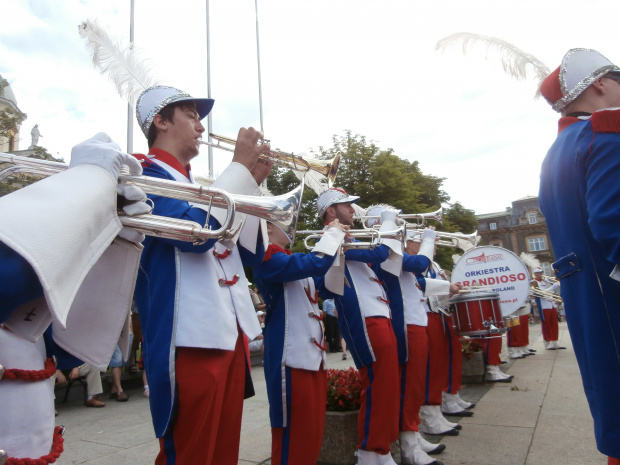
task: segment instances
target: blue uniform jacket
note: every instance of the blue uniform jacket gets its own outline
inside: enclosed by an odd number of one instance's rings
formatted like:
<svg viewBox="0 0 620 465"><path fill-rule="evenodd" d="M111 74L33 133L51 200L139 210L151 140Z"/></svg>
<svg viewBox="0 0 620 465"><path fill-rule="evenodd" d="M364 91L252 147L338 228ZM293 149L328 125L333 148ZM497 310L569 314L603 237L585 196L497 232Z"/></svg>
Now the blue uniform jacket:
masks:
<svg viewBox="0 0 620 465"><path fill-rule="evenodd" d="M283 252L272 253L271 258L258 265L253 267L253 274L256 285L266 304L266 324L263 331L264 337L264 367L270 411L271 426L275 428L280 427L286 427L286 417L283 411L283 394L289 395L288 388L284 393L282 388L285 381L282 365L285 341L285 334L287 323L283 283L299 280L304 278L324 276L333 263L335 256L320 256L315 253L296 253L289 255Z"/></svg>
<svg viewBox="0 0 620 465"><path fill-rule="evenodd" d="M151 391L150 404L156 436L162 437L174 418L174 399L171 393L176 391L176 386L171 386L170 375L171 365L174 361L175 348L172 342L175 320L175 295L176 287L175 248L183 252L204 253L210 250L217 240L212 239L201 245L195 245L190 242L178 241L147 236L143 243L144 248L141 259L135 291L135 301L139 309L141 326L144 337L143 348L145 366ZM200 209L191 207L188 202L155 195L148 195L154 202L153 214L197 222L203 226L206 221L206 212ZM262 260L264 248L259 238L256 256L242 247L238 247L244 265L251 266ZM155 163L143 167L143 174L147 176L173 180L173 176ZM220 228L219 223L211 216L209 225L213 228Z"/></svg>
<svg viewBox="0 0 620 465"><path fill-rule="evenodd" d="M617 399L620 388L620 283L609 276L615 264L620 264L620 110L596 112L588 122L571 118L562 118L561 123L573 123L561 131L542 164L539 199L541 209L545 217L556 257L561 257L552 265L561 283L561 295L564 300L566 319L581 373L585 392L593 416L595 433L598 448L603 454L620 458L620 404Z"/></svg>
<svg viewBox="0 0 620 465"><path fill-rule="evenodd" d="M371 347L367 338L364 317L348 267L346 267L345 276L349 284L344 286L344 295L340 296L331 292L325 287L323 278L318 280L317 284L321 297L334 299L338 315L338 322L341 335L344 339L358 369L373 363L374 359ZM389 248L383 244L370 250L358 249L350 249L345 252L346 261L356 261L371 264L380 264L389 257Z"/></svg>
<svg viewBox="0 0 620 465"><path fill-rule="evenodd" d="M399 364L403 364L407 362L408 356L408 348L407 331L405 317L405 312L400 278L384 270L378 265L373 265L373 269L386 288L392 316L392 324L397 342ZM403 258L402 271L417 274L423 273L430 265L430 260L424 256L411 255L404 253Z"/></svg>

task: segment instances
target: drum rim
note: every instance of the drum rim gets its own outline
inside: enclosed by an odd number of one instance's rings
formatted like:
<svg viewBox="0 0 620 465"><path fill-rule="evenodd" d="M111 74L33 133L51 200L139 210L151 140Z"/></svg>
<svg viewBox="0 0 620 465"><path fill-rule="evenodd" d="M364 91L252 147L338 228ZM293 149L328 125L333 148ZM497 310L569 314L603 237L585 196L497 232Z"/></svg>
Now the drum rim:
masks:
<svg viewBox="0 0 620 465"><path fill-rule="evenodd" d="M484 300L489 300L500 299L500 295L499 292L486 291L477 292L468 294L462 294L456 295L450 298L450 303L456 303L473 301Z"/></svg>

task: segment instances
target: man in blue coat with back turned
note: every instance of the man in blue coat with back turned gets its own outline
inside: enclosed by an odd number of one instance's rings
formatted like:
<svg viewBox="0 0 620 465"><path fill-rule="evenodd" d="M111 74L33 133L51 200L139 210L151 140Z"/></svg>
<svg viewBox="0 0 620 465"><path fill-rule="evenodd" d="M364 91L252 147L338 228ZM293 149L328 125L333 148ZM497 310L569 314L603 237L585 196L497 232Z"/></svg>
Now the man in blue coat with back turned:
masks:
<svg viewBox="0 0 620 465"><path fill-rule="evenodd" d="M543 162L539 198L541 209L546 219L555 253L559 258L552 266L561 283L561 294L565 304L566 319L583 380L584 388L593 418L598 450L609 457L609 464L620 464L620 404L617 397L620 384L620 276L617 269L620 259L620 69L596 51L584 49L571 49L564 57L560 66L546 78L541 87L542 94L557 112L561 113L558 136Z"/></svg>

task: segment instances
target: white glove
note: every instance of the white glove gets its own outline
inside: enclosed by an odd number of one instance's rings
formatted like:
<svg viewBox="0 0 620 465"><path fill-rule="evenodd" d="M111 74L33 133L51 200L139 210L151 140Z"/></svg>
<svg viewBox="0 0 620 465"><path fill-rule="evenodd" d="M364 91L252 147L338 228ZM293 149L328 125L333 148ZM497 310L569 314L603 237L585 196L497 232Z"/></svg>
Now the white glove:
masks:
<svg viewBox="0 0 620 465"><path fill-rule="evenodd" d="M114 142L106 133L100 132L93 137L73 147L71 154L70 168L84 164L89 164L98 166L103 168L109 172L116 181L118 179L120 171L122 165L126 165L129 169L129 174L134 175L139 175L143 172L140 163L136 158L121 151L119 145Z"/></svg>
<svg viewBox="0 0 620 465"><path fill-rule="evenodd" d="M426 239L430 239L434 242L437 236L437 231L426 228L425 228L422 235L422 241L424 241Z"/></svg>
<svg viewBox="0 0 620 465"><path fill-rule="evenodd" d="M397 216L399 212L396 210L388 208L385 209L381 211L381 222L382 224L389 221L395 223L396 223Z"/></svg>
<svg viewBox="0 0 620 465"><path fill-rule="evenodd" d="M126 166L130 175L142 175L142 167L139 161L134 157L123 152L118 144L113 141L106 133L101 132L72 148L70 168L85 164L95 165L103 168L111 174L114 179L118 180L122 166ZM146 196L143 190L133 185L120 182L117 186L117 194L125 198L123 210L126 214L131 216L148 213L153 209L145 202ZM146 236L130 228L123 227L119 235L125 239L133 242L142 242Z"/></svg>

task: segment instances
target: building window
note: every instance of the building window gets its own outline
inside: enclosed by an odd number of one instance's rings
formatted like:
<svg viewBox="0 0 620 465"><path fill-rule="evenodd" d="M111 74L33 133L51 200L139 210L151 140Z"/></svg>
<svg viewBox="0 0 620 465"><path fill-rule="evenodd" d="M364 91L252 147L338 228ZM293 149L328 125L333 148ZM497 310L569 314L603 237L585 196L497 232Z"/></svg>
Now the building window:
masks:
<svg viewBox="0 0 620 465"><path fill-rule="evenodd" d="M497 228L497 223L493 222L489 224L490 231L491 230L496 230Z"/></svg>
<svg viewBox="0 0 620 465"><path fill-rule="evenodd" d="M545 276L549 276L553 277L554 275L553 276L551 269L551 265L547 262L541 263L541 265L543 271L543 275Z"/></svg>
<svg viewBox="0 0 620 465"><path fill-rule="evenodd" d="M535 213L528 213L528 218L529 224L536 224L537 222L537 214Z"/></svg>
<svg viewBox="0 0 620 465"><path fill-rule="evenodd" d="M489 245L496 247L502 247L502 242L500 241L494 241Z"/></svg>
<svg viewBox="0 0 620 465"><path fill-rule="evenodd" d="M528 239L529 249L532 252L537 251L546 250L546 246L545 239L544 237L537 237Z"/></svg>

